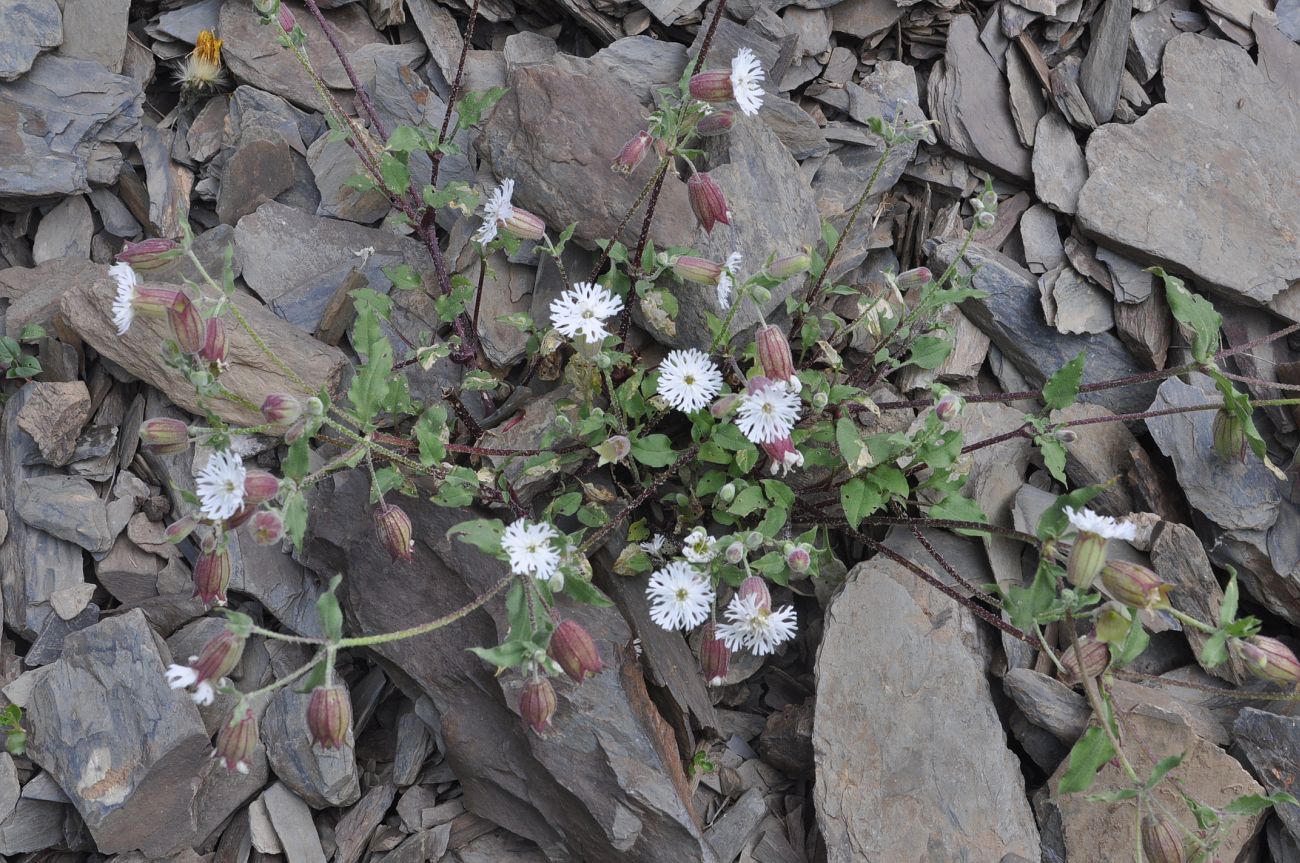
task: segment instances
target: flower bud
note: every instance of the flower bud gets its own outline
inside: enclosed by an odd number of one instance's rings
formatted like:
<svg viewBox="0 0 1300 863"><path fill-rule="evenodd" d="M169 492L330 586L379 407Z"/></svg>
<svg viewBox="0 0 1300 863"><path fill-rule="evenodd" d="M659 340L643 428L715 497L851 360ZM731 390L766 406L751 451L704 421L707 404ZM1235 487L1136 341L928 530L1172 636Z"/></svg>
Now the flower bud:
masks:
<svg viewBox="0 0 1300 863"><path fill-rule="evenodd" d="M558 663L568 676L576 682L581 683L588 676L595 676L602 671L602 663L595 644L589 633L578 623L571 619L566 619L559 624L553 634L548 649L549 656Z"/></svg>
<svg viewBox="0 0 1300 863"><path fill-rule="evenodd" d="M301 438L306 433L306 418L300 418L289 426L284 433L284 439L286 443L291 445Z"/></svg>
<svg viewBox="0 0 1300 863"><path fill-rule="evenodd" d="M774 380L783 381L798 380L795 373L790 346L785 334L779 327L768 324L759 327L756 333L756 351L759 364L765 376Z"/></svg>
<svg viewBox="0 0 1300 863"><path fill-rule="evenodd" d="M641 164L653 141L652 137L647 130L641 130L631 139L624 144L610 168L617 173L630 174Z"/></svg>
<svg viewBox="0 0 1300 863"><path fill-rule="evenodd" d="M699 657L702 672L708 686L719 686L724 682L729 672L730 651L723 640L717 637L714 623L707 623L702 628L699 649Z"/></svg>
<svg viewBox="0 0 1300 863"><path fill-rule="evenodd" d="M508 233L522 240L536 241L542 239L546 230L545 222L538 216L529 212L515 207L511 216L502 223L502 229Z"/></svg>
<svg viewBox="0 0 1300 863"><path fill-rule="evenodd" d="M374 513L375 526L379 539L394 559L411 560L413 555L414 543L412 536L412 524L408 515L400 507L381 503Z"/></svg>
<svg viewBox="0 0 1300 863"><path fill-rule="evenodd" d="M700 225L709 234L716 223L730 224L730 213L722 190L718 183L706 172L697 172L690 177L687 182L688 199Z"/></svg>
<svg viewBox="0 0 1300 863"><path fill-rule="evenodd" d="M975 217L975 223L977 227L982 230L987 230L993 227L995 221L995 217L993 213L986 210L978 213Z"/></svg>
<svg viewBox="0 0 1300 863"><path fill-rule="evenodd" d="M189 445L189 429L187 423L179 419L169 418L152 418L142 423L139 432L142 444L149 452L159 455L170 455L185 452Z"/></svg>
<svg viewBox="0 0 1300 863"><path fill-rule="evenodd" d="M709 409L712 416L717 419L721 419L729 415L738 406L739 400L739 395L735 394L728 394L718 399L711 405Z"/></svg>
<svg viewBox="0 0 1300 863"><path fill-rule="evenodd" d="M675 275L683 280L707 286L715 286L721 277L723 268L721 264L704 258L683 255L678 257L673 263L672 267Z"/></svg>
<svg viewBox="0 0 1300 863"><path fill-rule="evenodd" d="M245 502L234 514L223 521L223 530L232 531L237 529L251 519L258 509L256 505Z"/></svg>
<svg viewBox="0 0 1300 863"><path fill-rule="evenodd" d="M1088 531L1081 531L1074 540L1067 564L1067 578L1079 591L1089 591L1106 563L1107 537Z"/></svg>
<svg viewBox="0 0 1300 863"><path fill-rule="evenodd" d="M998 198L996 192L991 189L986 189L977 199L981 208L991 212L995 212L998 205Z"/></svg>
<svg viewBox="0 0 1300 863"><path fill-rule="evenodd" d="M749 288L749 293L755 304L761 307L767 305L771 298L771 293L769 289L759 284L752 284Z"/></svg>
<svg viewBox="0 0 1300 863"><path fill-rule="evenodd" d="M291 10L286 6L280 5L276 13L278 22L281 28L287 33L291 33L294 29L296 25L296 20Z"/></svg>
<svg viewBox="0 0 1300 863"><path fill-rule="evenodd" d="M244 486L244 500L246 504L259 504L272 499L278 494L279 486L279 481L275 476L265 471L252 469L246 471Z"/></svg>
<svg viewBox="0 0 1300 863"><path fill-rule="evenodd" d="M299 401L294 396L283 393L272 393L266 397L261 407L261 412L266 422L275 425L291 425L302 415L302 407Z"/></svg>
<svg viewBox="0 0 1300 863"><path fill-rule="evenodd" d="M217 736L213 756L224 763L227 770L247 774L259 740L258 724L252 708L244 708L242 717L237 715L222 724Z"/></svg>
<svg viewBox="0 0 1300 863"><path fill-rule="evenodd" d="M1088 677L1093 679L1104 671L1110 660L1110 651L1106 644L1089 636L1080 639L1079 645L1084 661L1083 667ZM1079 685L1083 679L1079 672L1079 662L1074 650L1072 645L1063 650L1060 658L1062 667L1061 681L1071 686Z"/></svg>
<svg viewBox="0 0 1300 863"><path fill-rule="evenodd" d="M1212 426L1213 451L1224 461L1245 461L1246 441L1244 425L1239 416L1220 408L1215 414Z"/></svg>
<svg viewBox="0 0 1300 863"><path fill-rule="evenodd" d="M271 545L277 542L283 537L284 531L283 519L277 512L269 510L260 510L253 516L251 530L254 541L260 545Z"/></svg>
<svg viewBox="0 0 1300 863"><path fill-rule="evenodd" d="M160 288L137 286L131 302L132 307L137 314L153 317L162 317L168 315L170 311L184 295L180 291L170 288Z"/></svg>
<svg viewBox="0 0 1300 863"><path fill-rule="evenodd" d="M198 309L186 294L178 293L174 302L168 310L168 316L173 334L181 352L187 354L196 354L203 348L205 337L205 326Z"/></svg>
<svg viewBox="0 0 1300 863"><path fill-rule="evenodd" d="M116 261L128 263L136 270L146 270L158 267L180 255L179 245L173 240L165 238L151 238L136 242L127 242L122 249L115 257Z"/></svg>
<svg viewBox="0 0 1300 863"><path fill-rule="evenodd" d="M1149 813L1142 819L1140 832L1143 855L1148 863L1185 863L1184 847L1176 827L1169 820Z"/></svg>
<svg viewBox="0 0 1300 863"><path fill-rule="evenodd" d="M756 576L749 576L743 580L736 592L740 598L754 602L757 606L771 610L771 598L769 589L764 579Z"/></svg>
<svg viewBox="0 0 1300 863"><path fill-rule="evenodd" d="M313 396L307 399L305 405L305 411L309 416L316 417L323 417L325 412L324 404L320 398Z"/></svg>
<svg viewBox="0 0 1300 863"><path fill-rule="evenodd" d="M713 137L726 134L732 129L735 123L735 115L733 111L727 110L720 110L704 117L696 124L695 133L701 137Z"/></svg>
<svg viewBox="0 0 1300 863"><path fill-rule="evenodd" d="M245 643L244 639L228 628L223 630L206 644L197 659L193 660L191 666L197 677L197 682L205 682L214 683L228 676L238 664L241 658Z"/></svg>
<svg viewBox="0 0 1300 863"><path fill-rule="evenodd" d="M186 516L167 526L164 532L164 538L171 543L179 543L189 536L196 528L199 524L198 520L191 516Z"/></svg>
<svg viewBox="0 0 1300 863"><path fill-rule="evenodd" d="M1257 677L1285 686L1293 686L1300 681L1300 662L1289 648L1279 640L1263 636L1254 636L1245 640L1234 640L1233 644L1248 670Z"/></svg>
<svg viewBox="0 0 1300 863"><path fill-rule="evenodd" d="M760 445L770 460L769 472L773 475L785 475L795 468L800 467L804 464L804 456L794 447L791 437L787 436L778 440L764 443Z"/></svg>
<svg viewBox="0 0 1300 863"><path fill-rule="evenodd" d="M802 573L807 572L811 565L811 556L809 550L802 545L793 549L787 553L786 558L787 564L792 571L796 573Z"/></svg>
<svg viewBox="0 0 1300 863"><path fill-rule="evenodd" d="M622 461L631 453L631 442L625 435L615 435L602 442L592 449L600 456L597 467Z"/></svg>
<svg viewBox="0 0 1300 863"><path fill-rule="evenodd" d="M811 258L808 253L803 252L774 259L768 269L769 274L778 279L784 280L808 271L811 266Z"/></svg>
<svg viewBox="0 0 1300 863"><path fill-rule="evenodd" d="M955 419L960 413L962 406L962 401L961 397L954 393L947 393L939 399L935 406L935 413L937 417L941 422L948 423Z"/></svg>
<svg viewBox="0 0 1300 863"><path fill-rule="evenodd" d="M736 489L734 483L728 482L721 487L717 492L717 496L720 501L724 503L730 503L734 500L736 493Z"/></svg>
<svg viewBox="0 0 1300 863"><path fill-rule="evenodd" d="M544 677L534 677L526 683L520 699L519 708L521 716L533 732L540 735L549 729L556 707L556 696L550 681Z"/></svg>
<svg viewBox="0 0 1300 863"><path fill-rule="evenodd" d="M1071 429L1066 428L1056 430L1055 436L1062 444L1071 444L1077 442L1078 438L1078 433Z"/></svg>
<svg viewBox="0 0 1300 863"><path fill-rule="evenodd" d="M690 78L688 85L689 93L693 98L707 102L723 102L731 100L733 96L733 87L729 70L712 70L697 73Z"/></svg>
<svg viewBox="0 0 1300 863"><path fill-rule="evenodd" d="M755 530L748 533L744 540L746 547L751 550L755 550L761 547L767 539L761 532Z"/></svg>
<svg viewBox="0 0 1300 863"><path fill-rule="evenodd" d="M906 292L924 285L932 279L932 272L926 267L919 267L904 271L897 276L895 280L898 288L901 292Z"/></svg>
<svg viewBox="0 0 1300 863"><path fill-rule="evenodd" d="M812 405L815 410L819 411L824 410L827 406L830 398L826 392L816 392L812 399Z"/></svg>
<svg viewBox="0 0 1300 863"><path fill-rule="evenodd" d="M194 592L192 597L199 598L206 605L225 605L227 601L226 592L231 579L232 563L229 549L223 546L201 552L195 564L193 572Z"/></svg>
<svg viewBox="0 0 1300 863"><path fill-rule="evenodd" d="M259 14L267 16L275 13L278 9L280 5L280 0L253 0L253 5L255 9Z"/></svg>
<svg viewBox="0 0 1300 863"><path fill-rule="evenodd" d="M745 545L741 542L737 541L731 543L727 548L725 552L725 558L727 562L733 565L738 565L744 559L746 552Z"/></svg>
<svg viewBox="0 0 1300 863"><path fill-rule="evenodd" d="M1153 571L1141 565L1121 560L1112 560L1103 567L1101 574L1101 581L1108 594L1114 599L1130 607L1138 609L1154 609L1168 607L1167 595L1173 589L1172 585L1162 581Z"/></svg>
<svg viewBox="0 0 1300 863"><path fill-rule="evenodd" d="M352 711L349 694L346 688L336 685L330 686L317 686L312 690L306 713L307 725L312 742L326 749L339 749L346 746L348 733L352 719Z"/></svg>
<svg viewBox="0 0 1300 863"><path fill-rule="evenodd" d="M205 326L205 332L203 344L199 354L201 358L208 363L220 365L225 364L228 347L228 342L225 324L221 318L215 317L207 320Z"/></svg>

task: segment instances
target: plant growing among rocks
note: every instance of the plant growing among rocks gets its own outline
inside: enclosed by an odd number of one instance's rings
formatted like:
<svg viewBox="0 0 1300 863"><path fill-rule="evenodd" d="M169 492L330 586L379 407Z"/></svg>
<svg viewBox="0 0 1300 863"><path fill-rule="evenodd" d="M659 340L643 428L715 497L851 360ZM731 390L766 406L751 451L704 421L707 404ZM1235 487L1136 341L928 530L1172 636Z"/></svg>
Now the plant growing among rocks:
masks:
<svg viewBox="0 0 1300 863"><path fill-rule="evenodd" d="M465 93L457 75L440 129L384 125L340 50L369 128L348 116L316 73L302 27L276 0L253 3L318 86L336 139L348 141L365 168L355 187L383 192L430 254L437 279L430 286L404 264L387 271L396 289L428 293L441 324L433 334L402 333L386 295L354 290L356 369L346 393L312 392L292 368L281 368L299 388L244 407L262 414L260 425L231 426L210 408L202 425L155 417L142 426L143 444L161 454L198 444L212 451L184 516L167 528L168 539L198 541L194 595L215 608L224 605L231 576L229 532L244 528L256 543L304 542L314 484L340 471L365 470L371 484L373 531L397 567L410 566L421 537L399 501L422 493L448 509L482 504L496 517L465 520L447 534L506 564L507 573L485 593L447 615L394 632L346 635L334 579L318 604L323 638L286 635L227 610L227 628L194 657L167 670L168 682L205 704L227 691L237 703L217 735L215 754L232 770L246 769L258 741L255 703L286 685L311 693L306 720L316 746L348 746L351 706L333 671L338 652L417 636L444 627L503 594L509 630L498 644L465 645L484 661L523 680L517 711L531 731L545 735L557 716L556 686L580 685L606 667L597 644L561 603L610 604L593 582L591 555L613 541L617 577L642 580L654 625L697 635L701 672L711 686L725 682L734 654L772 655L798 634L799 608L773 596L793 580L815 579L834 558L833 537L847 537L901 564L1006 634L1043 652L1063 680L1083 688L1096 721L1074 745L1060 791L1085 793L1102 765L1117 760L1130 784L1098 801L1138 800L1137 860L1210 859L1231 820L1293 797L1244 797L1216 810L1186 796L1187 812L1172 812L1151 793L1180 762L1169 757L1144 776L1135 766L1108 688L1147 648L1152 615L1204 633L1203 660L1212 667L1235 655L1253 675L1289 690L1300 681L1300 661L1253 618L1239 615L1235 577L1215 620L1202 620L1169 604L1172 587L1146 568L1109 556L1109 542L1135 539L1138 525L1089 510L1102 486L1079 487L1057 498L1030 533L994 526L963 492L969 453L1016 438L1033 440L1050 475L1065 485L1066 446L1077 426L1199 410L1215 410L1213 459L1259 459L1278 475L1253 419L1254 408L1298 400L1251 401L1220 361L1300 328L1298 324L1236 349L1220 345L1218 312L1176 277L1157 270L1172 313L1190 341L1192 360L1175 368L1084 384L1085 354L1061 366L1040 391L961 396L936 383L924 399L880 400L879 385L903 369L935 369L953 349L943 312L979 294L961 260L978 232L996 225L999 200L991 184L968 202L969 226L952 265L938 274L922 267L888 275L872 294L835 281L835 260L866 210L890 153L930 134L901 107L869 124L883 150L842 231L825 224L818 248L771 248L764 260L713 259L692 248L654 248L649 229L669 171L684 176L691 212L710 236L744 221L709 168L700 139L726 134L762 107L764 69L746 48L723 71L702 69L725 3L717 3L699 53L634 137L610 157L611 170L627 175L649 157L658 165L622 225L645 209L635 245L608 237L590 274L566 273L562 255L577 226L554 226L516 204L511 177L488 190L438 179L457 132L476 125L503 92ZM223 385L229 331L239 327L275 363L277 355L233 302L234 274L204 269L187 228L179 242L153 240L125 249L110 272L118 289L112 317L123 334L140 314L167 318L172 336L159 348L204 402L243 399ZM543 321L521 315L509 322L530 335L527 363L507 382L479 367L478 318L489 255L516 252L527 242L551 262L566 286ZM509 382L564 380L572 393L534 449L488 448L462 398L494 406ZM929 527L996 536L1030 546L1038 561L1030 584L992 590L971 583L924 540ZM1066 421L1050 418L1085 394L1193 372L1212 378L1218 403ZM671 323L685 291L710 296L709 341L672 350L656 362L628 339L633 316ZM315 653L300 669L257 691L239 692L225 679L253 636L309 645ZM1008 402L1040 397L1045 410L1009 433L967 441L957 421L968 401ZM451 273L435 215L446 208L478 214L479 281ZM445 359L466 367L465 385L442 405L416 402L402 370ZM872 536L873 527L909 528L952 581L942 582ZM285 447L279 475L246 467L235 444L251 434L278 437ZM148 285L148 266L186 257L200 277L181 290ZM515 485L519 476L551 478L545 498L527 501ZM885 431L882 416L903 409L922 412L906 431ZM827 310L836 297L859 297L860 313L847 322ZM869 361L848 367L841 357L850 341L866 337ZM429 155L432 178L422 185L410 168L414 153ZM801 287L773 309L773 290L795 279ZM334 49L331 29L314 0L306 1ZM743 308L758 320L753 328L736 326ZM388 332L406 347L398 357Z"/></svg>

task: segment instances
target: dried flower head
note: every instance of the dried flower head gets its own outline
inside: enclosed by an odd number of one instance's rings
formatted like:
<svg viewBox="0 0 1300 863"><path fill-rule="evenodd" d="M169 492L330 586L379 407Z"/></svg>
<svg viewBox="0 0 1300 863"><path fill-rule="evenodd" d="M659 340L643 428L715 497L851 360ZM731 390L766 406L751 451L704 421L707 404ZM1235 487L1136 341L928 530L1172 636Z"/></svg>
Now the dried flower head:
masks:
<svg viewBox="0 0 1300 863"><path fill-rule="evenodd" d="M540 735L549 729L556 707L556 697L551 682L546 677L534 677L526 683L520 699L519 709L521 717L533 732Z"/></svg>
<svg viewBox="0 0 1300 863"><path fill-rule="evenodd" d="M232 559L228 546L222 545L202 550L195 563L192 575L194 587L193 598L198 598L206 605L225 605L227 601L227 591L232 575Z"/></svg>
<svg viewBox="0 0 1300 863"><path fill-rule="evenodd" d="M178 69L177 78L184 92L195 95L214 90L225 82L225 74L221 61L221 49L223 41L215 36L212 31L203 30L198 35L194 49Z"/></svg>
<svg viewBox="0 0 1300 863"><path fill-rule="evenodd" d="M411 560L413 556L414 544L412 523L408 515L399 507L381 502L374 512L374 521L378 537L393 559Z"/></svg>
<svg viewBox="0 0 1300 863"><path fill-rule="evenodd" d="M312 690L306 712L307 726L313 743L327 749L339 749L345 747L352 719L352 711L349 694L346 688L336 685L318 686Z"/></svg>
<svg viewBox="0 0 1300 863"><path fill-rule="evenodd" d="M548 648L548 653L560 666L571 679L580 684L587 676L595 676L601 672L602 664L594 641L586 629L574 620L566 619L559 624L552 635Z"/></svg>
<svg viewBox="0 0 1300 863"><path fill-rule="evenodd" d="M707 172L695 172L687 181L688 199L700 225L710 234L715 224L720 223L730 225L731 214L721 187Z"/></svg>
<svg viewBox="0 0 1300 863"><path fill-rule="evenodd" d="M729 672L730 650L722 639L717 637L715 624L709 623L704 626L701 632L701 639L699 647L699 656L702 672L708 686L719 686L724 682Z"/></svg>

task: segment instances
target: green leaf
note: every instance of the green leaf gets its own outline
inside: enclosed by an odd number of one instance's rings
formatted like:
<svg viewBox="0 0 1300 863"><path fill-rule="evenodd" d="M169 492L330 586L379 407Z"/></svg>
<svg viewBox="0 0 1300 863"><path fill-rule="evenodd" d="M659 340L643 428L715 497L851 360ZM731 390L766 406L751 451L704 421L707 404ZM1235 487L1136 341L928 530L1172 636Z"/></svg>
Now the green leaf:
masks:
<svg viewBox="0 0 1300 863"><path fill-rule="evenodd" d="M405 162L405 158L396 156L390 153L385 153L380 156L379 171L387 191L398 196L404 195L410 187L410 172Z"/></svg>
<svg viewBox="0 0 1300 863"><path fill-rule="evenodd" d="M1150 639L1139 614L1134 613L1125 639L1118 650L1112 652L1112 663L1114 667L1119 668L1125 667L1132 662L1145 651Z"/></svg>
<svg viewBox="0 0 1300 863"><path fill-rule="evenodd" d="M342 638L343 626L343 616L335 592L343 576L337 575L331 580L328 590L318 598L316 605L324 636L328 641L336 641Z"/></svg>
<svg viewBox="0 0 1300 863"><path fill-rule="evenodd" d="M1068 767L1059 784L1058 793L1063 794L1082 792L1091 787L1100 768L1116 754L1102 727L1090 727L1079 739L1071 750L1068 761Z"/></svg>
<svg viewBox="0 0 1300 863"><path fill-rule="evenodd" d="M285 531L291 540L295 549L300 552L307 525L308 509L306 500L301 491L296 490L289 493L285 500L281 513Z"/></svg>
<svg viewBox="0 0 1300 863"><path fill-rule="evenodd" d="M1168 756L1160 760L1153 769L1151 774L1146 783L1146 789L1153 789L1165 775L1180 765L1186 753L1179 753L1181 754Z"/></svg>
<svg viewBox="0 0 1300 863"><path fill-rule="evenodd" d="M885 496L878 488L859 477L855 477L844 484L841 488L841 502L846 519L851 527L856 529L863 519L877 510L883 504Z"/></svg>
<svg viewBox="0 0 1300 863"><path fill-rule="evenodd" d="M502 521L498 519L478 519L459 523L448 530L447 536L472 545L489 554L495 555L501 553L501 538L505 527Z"/></svg>
<svg viewBox="0 0 1300 863"><path fill-rule="evenodd" d="M406 153L425 148L421 133L416 128L409 126L398 126L390 133L387 145L387 149L394 152Z"/></svg>
<svg viewBox="0 0 1300 863"><path fill-rule="evenodd" d="M1045 540L1058 538L1065 532L1069 523L1063 509L1067 506L1078 510L1103 491L1104 487L1098 484L1081 488L1067 494L1061 495L1046 509L1040 518L1036 531L1038 537Z"/></svg>
<svg viewBox="0 0 1300 863"><path fill-rule="evenodd" d="M734 515L741 517L747 516L765 506L767 502L762 488L756 485L752 485L739 492L733 502L727 507L726 511Z"/></svg>
<svg viewBox="0 0 1300 863"><path fill-rule="evenodd" d="M905 364L910 364L924 370L932 370L938 367L949 355L953 347L951 339L932 336L921 336L915 340Z"/></svg>
<svg viewBox="0 0 1300 863"><path fill-rule="evenodd" d="M1202 645L1200 652L1199 660L1205 667L1210 668L1216 667L1228 659L1226 645L1230 634L1223 630L1218 630L1209 637Z"/></svg>
<svg viewBox="0 0 1300 863"><path fill-rule="evenodd" d="M506 87L493 87L483 91L467 91L456 104L458 116L457 128L465 128L477 125L485 112L495 105L506 92Z"/></svg>
<svg viewBox="0 0 1300 863"><path fill-rule="evenodd" d="M576 601L586 605L601 607L613 606L613 602L606 597L602 592L589 582L583 579L570 577L565 579L564 586L564 593Z"/></svg>
<svg viewBox="0 0 1300 863"><path fill-rule="evenodd" d="M1228 803L1224 810L1226 814L1237 816L1251 816L1256 815L1271 806L1279 804L1300 805L1299 801L1289 793L1283 792L1278 792L1268 796L1253 794L1240 796Z"/></svg>
<svg viewBox="0 0 1300 863"><path fill-rule="evenodd" d="M1043 396L1046 407L1050 411L1063 409L1075 403L1082 379L1085 362L1085 352L1081 351L1076 357L1065 364L1053 374L1044 387Z"/></svg>
<svg viewBox="0 0 1300 863"><path fill-rule="evenodd" d="M1210 303L1202 297L1189 291L1182 280L1166 273L1162 268L1154 267L1147 270L1163 279L1168 304L1174 317L1190 335L1193 358L1207 364L1221 347L1221 336L1222 318Z"/></svg>
<svg viewBox="0 0 1300 863"><path fill-rule="evenodd" d="M522 640L514 640L492 648L473 647L467 649L480 658L500 668L506 669L518 666L524 658L532 653L533 647L530 642Z"/></svg>
<svg viewBox="0 0 1300 863"><path fill-rule="evenodd" d="M1064 445L1056 435L1052 434L1035 436L1035 442L1038 446L1046 467L1051 475L1060 483L1067 483L1066 468L1068 454Z"/></svg>
<svg viewBox="0 0 1300 863"><path fill-rule="evenodd" d="M676 454L672 448L671 439L665 434L652 434L646 436L633 439L631 443L631 453L635 460L649 467L665 467L675 462Z"/></svg>
<svg viewBox="0 0 1300 863"><path fill-rule="evenodd" d="M928 509L930 518L988 523L988 516L983 512L978 503L957 493L951 493ZM957 533L968 536L980 536L985 534L976 530L956 530Z"/></svg>
<svg viewBox="0 0 1300 863"><path fill-rule="evenodd" d="M412 428L419 447L419 456L421 463L427 467L445 458L446 452L441 436L446 427L447 409L439 404L425 410Z"/></svg>
<svg viewBox="0 0 1300 863"><path fill-rule="evenodd" d="M1224 590L1219 612L1219 622L1221 626L1226 626L1235 620L1239 602L1239 589L1236 570L1229 566L1230 578L1228 583Z"/></svg>

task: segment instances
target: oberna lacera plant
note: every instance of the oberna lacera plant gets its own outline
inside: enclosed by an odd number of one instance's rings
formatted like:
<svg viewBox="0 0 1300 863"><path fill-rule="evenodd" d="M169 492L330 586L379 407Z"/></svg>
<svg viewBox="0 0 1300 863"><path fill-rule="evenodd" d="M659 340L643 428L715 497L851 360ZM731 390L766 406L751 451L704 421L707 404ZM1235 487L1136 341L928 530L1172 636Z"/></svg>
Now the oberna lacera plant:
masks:
<svg viewBox="0 0 1300 863"><path fill-rule="evenodd" d="M387 193L400 223L428 248L437 277L431 285L405 264L385 271L398 291L426 291L440 321L435 333L402 334L387 296L359 289L351 341L360 361L346 395L310 391L289 367L280 368L297 387L252 406L222 384L228 328L237 328L280 363L234 304L230 255L215 278L195 255L190 234L128 245L110 271L117 287L112 319L124 334L139 314L167 318L172 334L160 350L194 387L206 416L201 425L156 417L141 426L145 446L171 454L197 443L212 451L187 502L192 510L166 529L171 541L196 540L195 597L221 607L230 581L229 533L245 525L255 543L303 542L312 485L338 471L365 468L370 479L375 535L399 567L414 558L414 526L397 500L416 491L410 477L428 477L438 506L488 506L497 517L465 520L448 533L503 563L504 575L490 590L450 615L398 632L345 637L333 580L318 604L324 638L285 636L227 609L227 628L186 664L169 667L166 679L204 704L225 690L237 704L217 736L216 754L230 769L245 769L257 740L255 705L270 692L296 682L311 693L306 724L318 746L347 746L351 707L332 670L338 651L416 636L450 624L503 593L509 631L497 645L466 645L486 662L522 678L519 715L534 732L545 734L558 708L553 679L567 676L575 686L604 669L597 643L556 601L609 605L592 581L591 556L611 538L623 540L612 567L615 577L644 579L650 621L663 629L693 632L704 680L724 685L734 653L773 654L797 636L800 613L772 595L791 581L818 578L840 536L894 560L1011 636L1042 650L1066 682L1083 687L1097 722L1074 745L1062 792L1085 792L1104 763L1117 760L1128 784L1104 798L1138 800L1137 860L1206 859L1232 819L1290 797L1244 798L1217 810L1188 798L1191 827L1150 792L1177 764L1167 759L1144 777L1126 752L1107 686L1148 644L1143 615L1162 614L1207 634L1201 659L1212 666L1235 654L1254 675L1292 690L1300 679L1300 661L1249 617L1237 617L1236 577L1229 581L1218 620L1202 621L1170 604L1171 588L1148 569L1110 556L1110 543L1135 539L1135 525L1087 509L1100 487L1077 488L1059 496L1031 534L994 526L962 491L970 453L1015 437L1033 440L1049 473L1067 489L1065 447L1080 424L1145 418L1153 413L1064 421L1050 418L1085 393L1199 371L1214 380L1221 402L1160 412L1215 410L1213 458L1258 458L1273 467L1252 417L1254 404L1218 365L1238 349L1222 349L1218 313L1178 279L1157 270L1193 359L1175 368L1084 385L1085 355L1065 364L1036 392L962 396L937 383L915 400L882 397L881 385L902 369L935 370L953 349L942 313L978 295L961 263L976 233L996 223L998 196L990 183L966 204L970 222L953 263L941 274L916 266L870 287L837 283L841 239L855 230L890 153L930 133L911 105L869 123L883 153L843 226L824 225L818 249L772 248L764 261L713 260L689 248L654 249L645 223L632 249L612 237L599 242L600 259L586 280L572 281L560 258L578 226L555 227L517 205L513 178L485 191L438 179L441 161L503 92L466 93L456 77L441 128L385 127L353 75L363 119L345 113L315 71L302 29L276 0L253 3L319 87L333 137L354 147L365 172L353 185ZM710 234L743 227L747 213L732 211L697 142L729 132L762 109L764 71L752 52L741 48L725 70L702 70L724 4L717 4L698 55L637 134L610 157L613 172L629 175L652 154L659 162L624 223L644 204L651 214L670 171L683 176L697 224ZM556 269L566 286L541 322L519 314L504 319L530 336L522 375L567 382L571 392L535 449L488 449L459 397L477 391L493 405L508 383L479 367L476 327L488 257L526 242ZM1038 566L1031 583L990 589L971 584L924 538L935 527L1018 540L1036 551ZM709 291L723 317L710 316L710 343L675 349L652 365L630 349L626 340L633 310L670 333L680 296ZM260 690L241 694L226 679L251 636L307 643L316 651L305 666ZM1008 434L967 442L959 421L968 402L1040 399L1044 409ZM477 214L478 282L449 271L433 215L446 208ZM402 370L445 358L465 366L464 383L443 405L414 400ZM279 477L244 466L232 443L253 434L278 436L286 446ZM951 580L941 581L869 534L891 524L910 529ZM139 272L184 255L200 277L181 289L149 285ZM261 414L258 426L230 427L210 406L219 397ZM551 483L539 507L522 502L509 477L521 473ZM920 411L908 431L885 431L878 417L897 410ZM577 468L606 470L622 497L574 477ZM407 166L418 151L432 160L431 181L421 186ZM311 471L309 448L327 437L337 452ZM844 363L853 343L869 345L863 362ZM773 310L772 292L793 280L796 288ZM854 316L834 315L830 303L850 298ZM743 306L758 322L752 329L733 326ZM399 359L381 324L405 346ZM314 0L307 10L328 28Z"/></svg>

